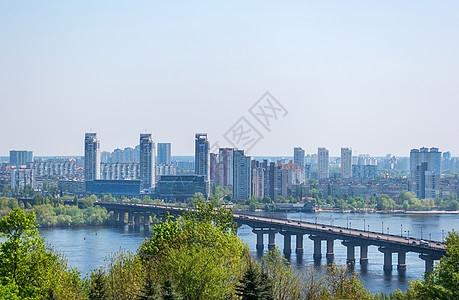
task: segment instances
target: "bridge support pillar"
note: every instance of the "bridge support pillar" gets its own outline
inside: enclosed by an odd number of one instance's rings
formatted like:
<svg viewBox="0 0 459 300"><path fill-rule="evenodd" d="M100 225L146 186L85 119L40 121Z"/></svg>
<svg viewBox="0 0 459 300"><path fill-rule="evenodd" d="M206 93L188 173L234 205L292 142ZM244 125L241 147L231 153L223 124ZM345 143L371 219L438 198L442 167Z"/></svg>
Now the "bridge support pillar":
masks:
<svg viewBox="0 0 459 300"><path fill-rule="evenodd" d="M289 232L284 232L280 233L284 236L284 254L286 255L290 255L291 253L291 233Z"/></svg>
<svg viewBox="0 0 459 300"><path fill-rule="evenodd" d="M262 252L264 248L264 239L263 234L264 236L264 232L263 230L259 230L255 229L251 231L257 235L257 241L256 248L258 252Z"/></svg>
<svg viewBox="0 0 459 300"><path fill-rule="evenodd" d="M406 270L406 252L402 251L399 251L398 254L398 262L397 269L402 271Z"/></svg>
<svg viewBox="0 0 459 300"><path fill-rule="evenodd" d="M364 244L360 245L360 264L363 265L367 265L368 263L368 246L367 244Z"/></svg>
<svg viewBox="0 0 459 300"><path fill-rule="evenodd" d="M144 226L150 226L150 215L148 214L144 214Z"/></svg>
<svg viewBox="0 0 459 300"><path fill-rule="evenodd" d="M134 227L136 228L140 228L140 219L141 215L137 213L135 214L134 215Z"/></svg>
<svg viewBox="0 0 459 300"><path fill-rule="evenodd" d="M347 247L347 259L346 261L347 265L352 266L355 264L355 248L356 244L347 241L343 241L342 244Z"/></svg>
<svg viewBox="0 0 459 300"><path fill-rule="evenodd" d="M268 248L269 250L273 250L275 247L275 234L279 231L271 229L270 231L269 229L269 235L268 233L269 238L268 243Z"/></svg>
<svg viewBox="0 0 459 300"><path fill-rule="evenodd" d="M433 267L434 257L430 255L426 254L421 254L419 257L423 260L425 261L425 272L427 273L431 273L433 271Z"/></svg>
<svg viewBox="0 0 459 300"><path fill-rule="evenodd" d="M298 233L297 235L296 233L296 253L298 254L302 254L304 250L303 249L303 234Z"/></svg>
<svg viewBox="0 0 459 300"><path fill-rule="evenodd" d="M115 224L119 219L119 212L116 210L114 210L113 213L113 220Z"/></svg>
<svg viewBox="0 0 459 300"><path fill-rule="evenodd" d="M327 239L327 251L326 255L327 261L332 262L334 258L334 239Z"/></svg>
<svg viewBox="0 0 459 300"><path fill-rule="evenodd" d="M382 248L377 249L384 254L384 263L383 270L386 271L391 271L392 269L392 253L394 252L392 249L380 247Z"/></svg>
<svg viewBox="0 0 459 300"><path fill-rule="evenodd" d="M314 250L313 257L315 260L319 260L322 258L321 249L321 241L324 239L318 236L309 236L310 239L314 241Z"/></svg>
<svg viewBox="0 0 459 300"><path fill-rule="evenodd" d="M120 226L124 226L125 224L125 211L120 211L119 214L119 224Z"/></svg>

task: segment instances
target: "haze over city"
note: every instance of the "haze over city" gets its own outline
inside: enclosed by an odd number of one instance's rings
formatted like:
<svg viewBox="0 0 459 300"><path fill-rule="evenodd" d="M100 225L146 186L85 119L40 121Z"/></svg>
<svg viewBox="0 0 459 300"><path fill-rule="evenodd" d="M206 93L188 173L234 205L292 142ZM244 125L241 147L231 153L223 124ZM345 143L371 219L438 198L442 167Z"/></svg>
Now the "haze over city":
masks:
<svg viewBox="0 0 459 300"><path fill-rule="evenodd" d="M251 149L251 155L291 155L293 146L301 146L309 153L317 153L317 147L328 147L331 156L339 156L340 147L352 147L355 153L369 153L376 156L393 155L408 156L410 149L425 146L459 154L459 142L453 134L458 125L459 93L458 86L459 48L457 12L459 5L456 1L386 1L382 3L323 1L286 2L280 5L273 1L217 3L185 2L164 3L144 1L132 3L118 1L34 2L2 1L0 12L0 92L2 116L0 155L7 156L10 149L31 149L37 155L83 155L84 132L96 131L101 140L101 151L138 145L139 132L151 132L156 142L172 142L174 155L194 155L193 135L197 132L207 132L211 143L219 141L221 147L226 146L223 136L238 119L245 116L265 137ZM271 125L269 133L252 118L248 110L268 90L289 113Z"/></svg>

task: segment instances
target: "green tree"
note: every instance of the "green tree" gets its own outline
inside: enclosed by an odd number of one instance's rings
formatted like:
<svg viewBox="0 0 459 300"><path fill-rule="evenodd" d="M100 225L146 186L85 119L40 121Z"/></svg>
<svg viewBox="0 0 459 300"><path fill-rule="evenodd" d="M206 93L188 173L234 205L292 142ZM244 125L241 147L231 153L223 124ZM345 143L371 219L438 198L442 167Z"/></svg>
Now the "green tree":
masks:
<svg viewBox="0 0 459 300"><path fill-rule="evenodd" d="M108 299L108 289L107 278L105 273L103 269L99 269L95 271L91 271L90 276L89 283L90 283L88 295L89 295L89 299L94 300L101 300Z"/></svg>
<svg viewBox="0 0 459 300"><path fill-rule="evenodd" d="M152 237L144 242L139 250L139 256L152 270L152 276L162 283L170 280L175 285L177 292L186 299L218 299L234 294L235 287L243 272L245 263L249 259L248 250L244 244L236 235L235 225L232 219L232 212L221 208L217 208L213 203L199 201L194 205L194 210L185 212L179 220L174 220L169 216L166 222L155 225L152 229Z"/></svg>
<svg viewBox="0 0 459 300"><path fill-rule="evenodd" d="M52 296L62 299L73 299L78 298L82 291L82 286L77 272L73 270L68 270L67 264L63 257L53 252L45 246L44 240L39 236L34 224L35 220L35 216L33 212L26 214L21 209L14 209L11 213L0 221L0 236L6 240L0 244L0 276L2 285L8 287L9 292L13 292L21 299L28 298L32 299L41 298Z"/></svg>
<svg viewBox="0 0 459 300"><path fill-rule="evenodd" d="M435 266L433 272L425 276L425 281L419 280L410 283L410 288L406 294L408 299L459 299L459 234L453 230L446 238L447 251L446 256L442 257L439 264Z"/></svg>
<svg viewBox="0 0 459 300"><path fill-rule="evenodd" d="M272 285L266 273L263 273L255 262L251 262L248 267L242 278L239 282L239 284L236 288L236 295L240 296L242 300L266 300L273 299Z"/></svg>

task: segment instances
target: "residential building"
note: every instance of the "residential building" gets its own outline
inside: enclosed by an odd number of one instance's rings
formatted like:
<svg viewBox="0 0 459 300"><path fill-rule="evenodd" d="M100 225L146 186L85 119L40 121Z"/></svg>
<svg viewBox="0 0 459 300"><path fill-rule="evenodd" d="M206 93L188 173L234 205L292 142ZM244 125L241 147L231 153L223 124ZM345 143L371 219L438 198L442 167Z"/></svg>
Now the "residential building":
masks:
<svg viewBox="0 0 459 300"><path fill-rule="evenodd" d="M264 196L264 179L265 171L263 167L263 164L256 160L252 160L251 163L251 195L256 197L261 200Z"/></svg>
<svg viewBox="0 0 459 300"><path fill-rule="evenodd" d="M158 159L157 164L171 165L171 143L158 143Z"/></svg>
<svg viewBox="0 0 459 300"><path fill-rule="evenodd" d="M219 150L218 161L218 180L219 178L217 185L222 186L233 186L233 152L236 150L233 148L220 148Z"/></svg>
<svg viewBox="0 0 459 300"><path fill-rule="evenodd" d="M139 172L141 184L141 190L147 190L153 188L155 185L155 144L152 138L152 134L146 133L144 134L140 134L140 158L139 156L140 162L140 170Z"/></svg>
<svg viewBox="0 0 459 300"><path fill-rule="evenodd" d="M22 190L27 186L34 188L34 173L32 169L28 168L15 168L11 170L11 189L14 190Z"/></svg>
<svg viewBox="0 0 459 300"><path fill-rule="evenodd" d="M85 181L92 181L100 179L100 142L98 138L96 133L85 133L85 173L84 177Z"/></svg>
<svg viewBox="0 0 459 300"><path fill-rule="evenodd" d="M233 153L233 199L246 199L250 198L251 194L251 156L244 156L244 150L235 150Z"/></svg>
<svg viewBox="0 0 459 300"><path fill-rule="evenodd" d="M208 181L210 178L210 144L207 137L207 133L196 133L195 138L195 171L196 175L200 175L205 176L205 180Z"/></svg>
<svg viewBox="0 0 459 300"><path fill-rule="evenodd" d="M219 179L219 172L218 159L218 155L215 153L210 153L209 159L210 157L210 165L209 163L210 170L210 181L213 183L217 184L217 183Z"/></svg>
<svg viewBox="0 0 459 300"><path fill-rule="evenodd" d="M352 150L348 148L341 148L341 178L343 179L347 179L352 177Z"/></svg>
<svg viewBox="0 0 459 300"><path fill-rule="evenodd" d="M139 163L101 163L101 180L139 180Z"/></svg>
<svg viewBox="0 0 459 300"><path fill-rule="evenodd" d="M418 149L412 149L410 152L410 191L415 192L418 198L422 199L429 198L434 198L438 197L440 192L439 187L439 182L441 175L442 166L441 165L441 153L438 148L433 147L429 149L425 147Z"/></svg>
<svg viewBox="0 0 459 300"><path fill-rule="evenodd" d="M329 151L325 148L322 147L318 148L318 162L317 160L318 168L318 180L326 179L329 178Z"/></svg>
<svg viewBox="0 0 459 300"><path fill-rule="evenodd" d="M293 163L297 165L301 170L304 170L305 164L305 150L304 150L300 147L295 147L294 150L294 158Z"/></svg>
<svg viewBox="0 0 459 300"><path fill-rule="evenodd" d="M31 163L33 162L33 151L19 150L11 150L10 153L10 164L16 166L27 166Z"/></svg>

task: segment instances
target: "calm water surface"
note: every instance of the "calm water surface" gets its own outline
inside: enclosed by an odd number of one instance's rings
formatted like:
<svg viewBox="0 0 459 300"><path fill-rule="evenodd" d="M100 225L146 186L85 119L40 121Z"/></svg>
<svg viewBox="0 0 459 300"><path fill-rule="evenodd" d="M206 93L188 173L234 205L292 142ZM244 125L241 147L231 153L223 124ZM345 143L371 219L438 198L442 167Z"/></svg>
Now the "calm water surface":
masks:
<svg viewBox="0 0 459 300"><path fill-rule="evenodd" d="M150 234L142 228L138 231L130 231L127 226L125 228L105 227L100 227L69 229L40 229L40 233L53 248L65 254L71 265L79 270L83 276L93 269L105 264L105 258L112 253L122 250L136 251L143 240ZM383 214L317 213L274 213L272 217L315 222L317 217L317 223L345 227L349 226L356 229L363 229L365 224L365 230L380 232L383 228L385 233L396 234L405 236L409 233L410 237L421 237L421 230L423 239L442 240L442 229L445 233L451 230L459 228L459 216L454 214L431 214L427 215ZM378 251L376 246L369 246L369 263L366 270L361 269L359 263L359 247L356 247L356 260L355 269L365 282L365 286L374 293L383 291L389 292L399 288L406 291L409 281L421 278L424 268L424 263L416 253L407 253L407 270L405 274L399 274L396 268L397 256L393 255L394 270L389 274L383 273L383 254ZM304 236L304 253L297 257L293 250L290 260L292 264L298 268L306 267L313 264L313 241ZM253 255L257 255L255 248L256 242L256 236L248 226L239 227L238 235L250 248ZM346 263L346 247L342 246L340 240L335 240L335 261L339 263ZM282 251L283 247L283 236L276 234L276 244ZM323 256L321 269L325 269L325 241L322 245ZM292 250L295 246L295 239L292 237ZM265 251L267 248L267 236L265 236ZM259 215L272 216L268 212Z"/></svg>

